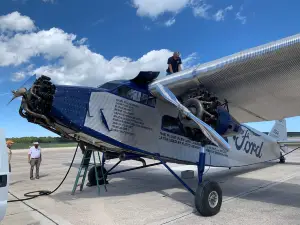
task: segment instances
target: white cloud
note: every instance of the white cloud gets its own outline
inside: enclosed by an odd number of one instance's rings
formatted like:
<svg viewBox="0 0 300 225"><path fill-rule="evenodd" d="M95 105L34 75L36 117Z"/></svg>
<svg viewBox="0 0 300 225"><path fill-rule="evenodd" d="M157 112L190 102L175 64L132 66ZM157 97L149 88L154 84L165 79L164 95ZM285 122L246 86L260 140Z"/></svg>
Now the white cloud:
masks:
<svg viewBox="0 0 300 225"><path fill-rule="evenodd" d="M144 27L144 30L148 31L152 29L148 26L146 24Z"/></svg>
<svg viewBox="0 0 300 225"><path fill-rule="evenodd" d="M26 75L25 74L24 72L18 72L14 73L14 74L12 78L12 81L20 81L24 79Z"/></svg>
<svg viewBox="0 0 300 225"><path fill-rule="evenodd" d="M52 28L48 30L39 30L26 33L18 33L8 37L0 39L0 66L22 66L26 69L20 71L13 76L13 80L17 80L27 75L31 75L35 73L39 75L43 74L52 77L55 82L62 84L66 84L87 85L96 86L108 81L116 79L134 78L141 70L161 71L164 75L167 65L167 60L172 54L171 50L163 49L150 51L135 61L125 56L116 56L109 60L102 55L91 51L86 44L87 39L85 38L78 40L74 34L69 34L58 28ZM31 61L34 57L38 57L47 63L37 68L33 68ZM184 66L188 66L193 57L189 56L187 58L183 58Z"/></svg>
<svg viewBox="0 0 300 225"><path fill-rule="evenodd" d="M211 5L203 4L198 6L193 7L193 13L195 17L203 17L201 18L209 19L209 15L208 10L213 7Z"/></svg>
<svg viewBox="0 0 300 225"><path fill-rule="evenodd" d="M100 19L98 20L93 23L92 22L92 26L95 26L99 24L104 23L104 19Z"/></svg>
<svg viewBox="0 0 300 225"><path fill-rule="evenodd" d="M176 21L175 18L173 18L169 20L164 23L166 27L167 26L168 27L173 25Z"/></svg>
<svg viewBox="0 0 300 225"><path fill-rule="evenodd" d="M189 56L182 60L182 62L185 68L188 68L194 66L199 63L199 58L197 54L198 53L193 53L189 55Z"/></svg>
<svg viewBox="0 0 300 225"><path fill-rule="evenodd" d="M0 16L0 31L31 31L35 29L34 23L30 18L26 16L22 16L19 12L12 12L12 13L2 16Z"/></svg>
<svg viewBox="0 0 300 225"><path fill-rule="evenodd" d="M231 11L233 8L233 6L231 5L229 6L224 9L217 10L219 11L213 16L216 21L224 21L225 17L225 13L228 11Z"/></svg>
<svg viewBox="0 0 300 225"><path fill-rule="evenodd" d="M147 16L153 18L153 19L162 14L166 12L177 13L185 7L186 7L190 0L132 0L133 7L137 8L137 15L142 16Z"/></svg>
<svg viewBox="0 0 300 225"><path fill-rule="evenodd" d="M223 21L225 18L225 14L233 9L233 6L231 5L223 9L215 10L211 4L205 2L209 0L131 0L132 6L137 9L137 15L143 17L148 17L152 19L157 19L161 15L165 13L173 13L174 18L164 23L167 27L175 23L175 15L182 11L184 8L188 8L192 9L193 14L195 17L199 17L204 19L218 21Z"/></svg>
<svg viewBox="0 0 300 225"><path fill-rule="evenodd" d="M236 15L236 19L241 21L242 24L245 24L246 22L246 17L245 16L241 16L241 14L239 11Z"/></svg>
<svg viewBox="0 0 300 225"><path fill-rule="evenodd" d="M246 22L246 16L242 16L241 13L243 10L243 6L241 6L240 9L240 11L236 13L236 20L240 20L242 24L245 24Z"/></svg>

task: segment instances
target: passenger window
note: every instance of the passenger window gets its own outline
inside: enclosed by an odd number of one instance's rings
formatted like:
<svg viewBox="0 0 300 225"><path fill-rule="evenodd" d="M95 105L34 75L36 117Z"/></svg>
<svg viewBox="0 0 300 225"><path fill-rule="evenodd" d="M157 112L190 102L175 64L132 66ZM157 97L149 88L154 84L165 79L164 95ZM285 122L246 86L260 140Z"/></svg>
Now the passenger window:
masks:
<svg viewBox="0 0 300 225"><path fill-rule="evenodd" d="M147 104L148 102L148 95L143 93L142 93L140 102L144 104Z"/></svg>
<svg viewBox="0 0 300 225"><path fill-rule="evenodd" d="M150 106L155 107L156 103L156 98L152 96L149 96L148 103L146 103Z"/></svg>

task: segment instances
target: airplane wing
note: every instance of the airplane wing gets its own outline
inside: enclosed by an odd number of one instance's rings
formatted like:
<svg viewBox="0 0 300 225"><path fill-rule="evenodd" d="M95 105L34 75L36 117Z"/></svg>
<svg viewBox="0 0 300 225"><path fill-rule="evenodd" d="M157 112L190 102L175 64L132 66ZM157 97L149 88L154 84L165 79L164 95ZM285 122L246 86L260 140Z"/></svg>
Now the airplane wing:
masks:
<svg viewBox="0 0 300 225"><path fill-rule="evenodd" d="M156 85L160 84L167 88L178 97L186 91L203 85L204 88L218 96L220 100L226 99L228 103L230 114L241 123L276 120L300 115L300 34L299 34L253 48L210 62L185 70L152 82L149 87L152 94L159 98L164 99L156 89Z"/></svg>

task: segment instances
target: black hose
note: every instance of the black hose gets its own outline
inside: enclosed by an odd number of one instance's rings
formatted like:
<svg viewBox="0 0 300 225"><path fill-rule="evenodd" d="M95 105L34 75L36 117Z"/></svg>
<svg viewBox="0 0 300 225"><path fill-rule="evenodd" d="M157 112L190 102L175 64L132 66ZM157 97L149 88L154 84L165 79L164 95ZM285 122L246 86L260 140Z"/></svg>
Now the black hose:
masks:
<svg viewBox="0 0 300 225"><path fill-rule="evenodd" d="M34 191L25 193L24 196L29 198L18 199L6 201L9 202L15 202L28 200L41 196L54 194L53 193L58 190L65 180L68 175L70 170L72 166L78 149L79 143L78 144L75 152L71 163L67 172L65 176L61 182L53 191L43 190ZM37 194L32 194L34 193L39 193Z"/></svg>

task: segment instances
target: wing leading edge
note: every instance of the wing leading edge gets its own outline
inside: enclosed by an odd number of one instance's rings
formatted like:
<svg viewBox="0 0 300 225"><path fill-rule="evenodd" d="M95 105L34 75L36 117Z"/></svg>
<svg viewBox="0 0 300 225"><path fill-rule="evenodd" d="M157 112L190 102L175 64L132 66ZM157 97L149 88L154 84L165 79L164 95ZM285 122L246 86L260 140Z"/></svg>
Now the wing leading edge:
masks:
<svg viewBox="0 0 300 225"><path fill-rule="evenodd" d="M217 95L220 99L227 99L230 110L230 114L240 122L254 122L270 120L278 120L283 118L296 116L300 115L300 34L299 34L253 48L204 64L185 70L175 74L153 82L150 86L150 90L155 96L163 99L155 88L158 83L168 88L178 97L186 91L192 88L198 87L202 85L209 91Z"/></svg>

